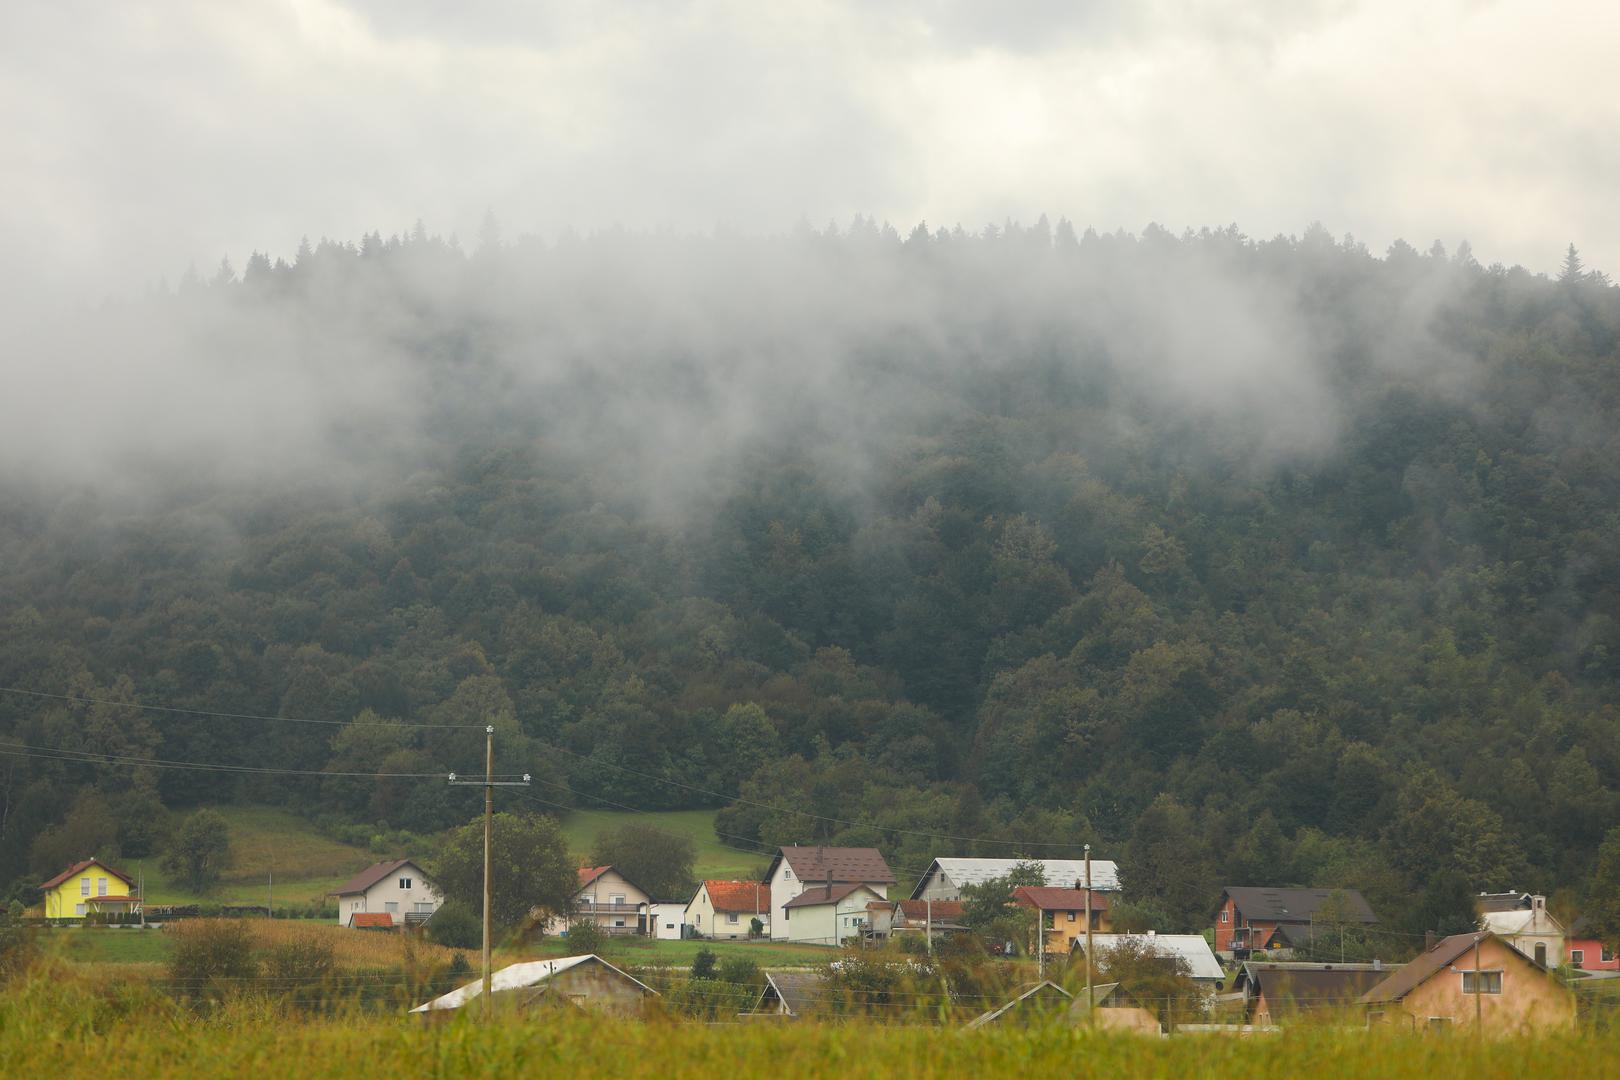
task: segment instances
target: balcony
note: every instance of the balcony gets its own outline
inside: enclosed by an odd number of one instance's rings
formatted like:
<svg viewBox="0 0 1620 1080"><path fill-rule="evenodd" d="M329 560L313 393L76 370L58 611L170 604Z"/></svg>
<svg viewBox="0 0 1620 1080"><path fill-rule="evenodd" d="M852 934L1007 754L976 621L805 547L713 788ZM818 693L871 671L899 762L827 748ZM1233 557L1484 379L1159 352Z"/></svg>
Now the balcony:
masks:
<svg viewBox="0 0 1620 1080"><path fill-rule="evenodd" d="M649 905L644 903L640 904L626 903L602 903L592 904L581 900L576 906L575 911L579 914L610 915L635 915L648 913Z"/></svg>

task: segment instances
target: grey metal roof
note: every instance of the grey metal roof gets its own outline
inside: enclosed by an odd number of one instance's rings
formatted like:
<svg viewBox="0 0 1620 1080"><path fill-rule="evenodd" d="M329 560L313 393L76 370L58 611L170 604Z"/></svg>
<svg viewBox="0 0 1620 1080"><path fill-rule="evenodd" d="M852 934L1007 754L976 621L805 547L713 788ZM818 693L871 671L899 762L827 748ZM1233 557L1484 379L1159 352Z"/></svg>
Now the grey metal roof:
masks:
<svg viewBox="0 0 1620 1080"><path fill-rule="evenodd" d="M1019 863L1037 863L1043 867L1046 885L1063 888L1074 887L1076 882L1083 884L1085 876L1085 860L1058 859L973 858L940 857L934 860L913 891L912 899L920 898L928 881L942 871L957 888L967 884L977 884L1008 875ZM1117 864L1113 861L1092 859L1092 889L1104 891L1117 891L1119 887Z"/></svg>

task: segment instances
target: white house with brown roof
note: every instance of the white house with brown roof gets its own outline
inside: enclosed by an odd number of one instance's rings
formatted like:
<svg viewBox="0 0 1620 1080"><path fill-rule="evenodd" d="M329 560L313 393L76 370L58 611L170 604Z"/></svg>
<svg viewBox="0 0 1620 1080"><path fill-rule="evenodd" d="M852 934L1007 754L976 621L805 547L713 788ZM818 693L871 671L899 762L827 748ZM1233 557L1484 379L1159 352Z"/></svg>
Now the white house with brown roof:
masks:
<svg viewBox="0 0 1620 1080"><path fill-rule="evenodd" d="M853 937L861 937L868 923L868 905L875 902L883 902L885 897L876 889L866 884L844 884L829 886L817 886L805 890L782 906L782 924L787 933L776 940L836 946Z"/></svg>
<svg viewBox="0 0 1620 1080"><path fill-rule="evenodd" d="M878 849L867 847L783 846L773 859L763 878L771 897L770 937L776 941L809 941L812 936L830 939L828 943L837 944L839 925L844 916L858 913L844 912L840 906L846 901L857 905L861 925L865 924L865 905L871 900L886 900L888 888L897 880ZM822 888L821 904L833 906L832 922L822 927L825 918L819 913L805 917L797 928L789 924L795 919L786 906L811 888ZM856 896L852 890L838 891L839 886L866 886L871 895Z"/></svg>
<svg viewBox="0 0 1620 1080"><path fill-rule="evenodd" d="M759 882L732 880L704 880L686 907L686 921L699 936L720 939L747 939L753 922L757 918L768 937L771 920L771 895L769 887Z"/></svg>
<svg viewBox="0 0 1620 1080"><path fill-rule="evenodd" d="M408 858L372 864L333 892L338 901L338 924L352 927L355 915L386 913L394 926L412 925L428 920L443 902L442 893L426 876L419 865ZM361 921L375 926L376 919Z"/></svg>
<svg viewBox="0 0 1620 1080"><path fill-rule="evenodd" d="M1503 894L1481 894L1476 901L1481 930L1489 930L1543 967L1554 968L1566 962L1567 932L1562 923L1548 911L1545 896L1527 893L1507 893Z"/></svg>
<svg viewBox="0 0 1620 1080"><path fill-rule="evenodd" d="M916 885L911 895L911 899L961 900L963 885L976 885L1007 876L1021 863L1034 863L1042 868L1045 886L1064 888L1083 888L1086 870L1084 860L1060 859L1042 859L944 857L934 859ZM1091 888L1099 892L1119 891L1118 864L1094 858L1091 862Z"/></svg>

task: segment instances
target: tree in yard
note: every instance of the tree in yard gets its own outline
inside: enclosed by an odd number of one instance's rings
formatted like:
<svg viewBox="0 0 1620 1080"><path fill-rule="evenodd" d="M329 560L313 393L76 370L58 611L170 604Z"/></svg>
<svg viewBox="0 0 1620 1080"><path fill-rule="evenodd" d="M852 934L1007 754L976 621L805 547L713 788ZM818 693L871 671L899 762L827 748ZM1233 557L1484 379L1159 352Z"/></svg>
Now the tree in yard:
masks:
<svg viewBox="0 0 1620 1080"><path fill-rule="evenodd" d="M1472 931L1478 928L1478 920L1474 905L1474 895L1466 875L1454 869L1441 869L1430 875L1421 896L1420 902L1413 911L1411 929L1415 933L1433 932L1443 937Z"/></svg>
<svg viewBox="0 0 1620 1080"><path fill-rule="evenodd" d="M247 987L258 974L258 959L255 954L252 928L242 920L187 920L167 931L165 936L172 936L173 945L169 962L169 979L188 996L199 996Z"/></svg>
<svg viewBox="0 0 1620 1080"><path fill-rule="evenodd" d="M963 923L986 944L994 946L1012 942L1020 952L1032 949L1034 942L1036 911L1013 904L1011 898L1014 889L1027 885L1038 886L1046 884L1044 868L1036 862L1019 862L1008 874L976 884L970 883L962 887Z"/></svg>
<svg viewBox="0 0 1620 1080"><path fill-rule="evenodd" d="M1204 996L1190 977L1190 970L1185 960L1178 955L1161 953L1148 938L1124 938L1097 956L1093 979L1094 984L1119 983L1119 989L1128 999L1136 1001L1153 1010L1161 1021L1174 1022L1193 1018L1202 1011Z"/></svg>
<svg viewBox="0 0 1620 1080"><path fill-rule="evenodd" d="M478 948L481 943L481 920L479 915L463 903L452 901L444 904L435 912L427 924L427 934L434 943L449 948L463 949Z"/></svg>
<svg viewBox="0 0 1620 1080"><path fill-rule="evenodd" d="M647 891L651 897L659 899L686 899L696 887L693 867L696 855L695 844L689 839L648 824L632 822L599 834L591 850L590 859L594 866L611 865L623 876Z"/></svg>
<svg viewBox="0 0 1620 1080"><path fill-rule="evenodd" d="M194 812L177 830L161 860L161 867L165 873L180 880L191 890L201 892L211 887L231 861L229 828L223 816L214 810L205 808Z"/></svg>
<svg viewBox="0 0 1620 1080"><path fill-rule="evenodd" d="M491 851L491 918L496 929L509 930L523 924L532 913L543 916L568 913L577 884L577 872L556 821L548 816L508 813L494 815ZM445 897L481 913L483 900L484 821L480 817L446 835L431 868L431 878L442 887Z"/></svg>
<svg viewBox="0 0 1620 1080"><path fill-rule="evenodd" d="M572 955L599 954L603 953L608 939L607 935L592 917L586 916L577 919L570 923L567 932L567 943Z"/></svg>

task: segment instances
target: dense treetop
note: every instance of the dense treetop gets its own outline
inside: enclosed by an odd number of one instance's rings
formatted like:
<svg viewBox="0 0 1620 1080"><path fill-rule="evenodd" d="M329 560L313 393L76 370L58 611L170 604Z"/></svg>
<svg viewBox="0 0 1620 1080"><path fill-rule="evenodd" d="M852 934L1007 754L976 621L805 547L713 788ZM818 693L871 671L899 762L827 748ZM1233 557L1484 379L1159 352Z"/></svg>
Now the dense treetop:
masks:
<svg viewBox="0 0 1620 1080"><path fill-rule="evenodd" d="M807 840L879 844L905 879L942 854L1069 855L1086 840L1172 921L1197 922L1222 881L1358 887L1393 917L1430 889L1581 886L1620 807L1620 294L1571 253L1558 280L1397 243L1382 259L1320 230L1258 243L1235 230L1100 235L1038 225L898 234L869 222L769 240L619 235L484 244L474 255L424 233L304 248L293 265L254 256L244 272L99 307L31 345L64 371L106 374L79 424L63 411L7 449L0 531L0 685L102 703L0 694L0 736L19 756L0 756L0 881L44 873L73 845L148 850L156 808L266 799L391 828L437 831L477 809L433 776L481 763L481 725L495 724L500 770L534 772L541 805L728 806L717 828L748 849ZM134 710L126 702L331 722L303 724ZM134 759L309 771L302 776L131 766ZM119 755L117 766L51 760L59 751Z"/></svg>

